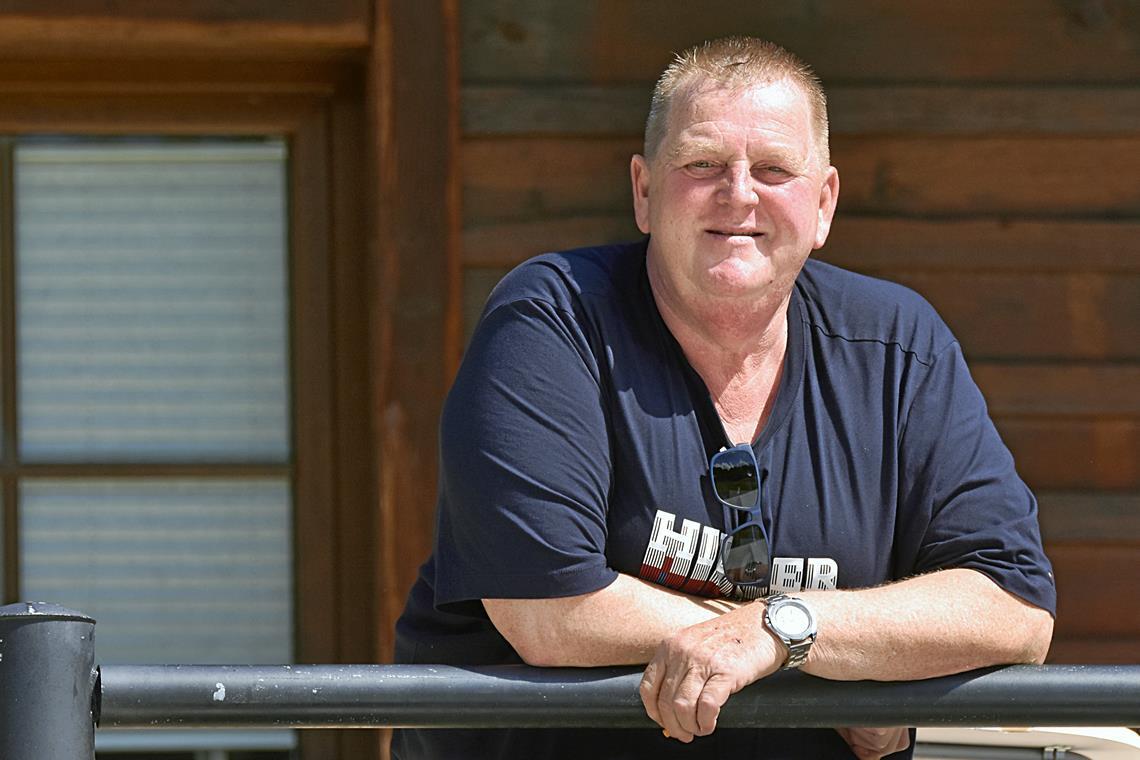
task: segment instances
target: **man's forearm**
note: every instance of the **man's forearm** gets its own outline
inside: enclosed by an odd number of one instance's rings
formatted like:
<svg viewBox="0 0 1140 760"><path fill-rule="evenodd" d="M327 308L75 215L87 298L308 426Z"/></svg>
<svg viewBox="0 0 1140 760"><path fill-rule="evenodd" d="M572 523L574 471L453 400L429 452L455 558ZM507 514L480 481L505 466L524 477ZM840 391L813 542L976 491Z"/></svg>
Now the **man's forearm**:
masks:
<svg viewBox="0 0 1140 760"><path fill-rule="evenodd" d="M1010 595L986 577L972 570L950 569L872 589L810 592L801 594L815 612L819 634L802 670L828 679L908 680L939 676L995 664L1042 661L1053 630L1049 614ZM682 742L713 732L722 705L732 693L778 670L787 657L787 649L763 623L764 602L757 602L685 629L665 639L646 670L639 690L649 716Z"/></svg>
<svg viewBox="0 0 1140 760"><path fill-rule="evenodd" d="M1052 633L1051 615L1007 593L981 573L966 569L950 569L876 588L851 591L806 592L802 595L817 613L818 639L804 668L805 672L836 680L909 680L949 674L996 664L1043 661Z"/></svg>
<svg viewBox="0 0 1140 760"><path fill-rule="evenodd" d="M621 573L612 584L600 590L579 596L545 599L485 599L483 604L492 622L528 664L545 667L626 665L647 664L663 640L684 628L713 618L738 607L738 603L686 595Z"/></svg>

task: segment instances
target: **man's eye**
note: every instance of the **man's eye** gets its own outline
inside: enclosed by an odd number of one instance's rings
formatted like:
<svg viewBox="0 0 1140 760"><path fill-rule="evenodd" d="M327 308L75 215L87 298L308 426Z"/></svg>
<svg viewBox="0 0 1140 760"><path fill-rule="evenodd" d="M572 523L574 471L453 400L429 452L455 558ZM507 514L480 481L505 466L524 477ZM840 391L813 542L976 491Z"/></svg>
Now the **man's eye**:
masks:
<svg viewBox="0 0 1140 760"><path fill-rule="evenodd" d="M754 171L756 177L762 179L772 182L782 182L795 176L793 172L779 165L758 166Z"/></svg>
<svg viewBox="0 0 1140 760"><path fill-rule="evenodd" d="M710 169L715 166L713 162L705 160L698 160L690 163L689 166L695 169Z"/></svg>

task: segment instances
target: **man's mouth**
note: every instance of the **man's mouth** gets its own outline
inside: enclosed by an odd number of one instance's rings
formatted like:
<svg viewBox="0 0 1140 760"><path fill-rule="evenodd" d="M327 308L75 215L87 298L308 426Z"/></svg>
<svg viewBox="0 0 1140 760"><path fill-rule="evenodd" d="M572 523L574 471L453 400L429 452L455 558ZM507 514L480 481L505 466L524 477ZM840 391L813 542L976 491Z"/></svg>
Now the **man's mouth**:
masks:
<svg viewBox="0 0 1140 760"><path fill-rule="evenodd" d="M764 233L752 230L713 229L708 229L706 232L713 235L726 238L739 237L747 237L754 238L762 236Z"/></svg>

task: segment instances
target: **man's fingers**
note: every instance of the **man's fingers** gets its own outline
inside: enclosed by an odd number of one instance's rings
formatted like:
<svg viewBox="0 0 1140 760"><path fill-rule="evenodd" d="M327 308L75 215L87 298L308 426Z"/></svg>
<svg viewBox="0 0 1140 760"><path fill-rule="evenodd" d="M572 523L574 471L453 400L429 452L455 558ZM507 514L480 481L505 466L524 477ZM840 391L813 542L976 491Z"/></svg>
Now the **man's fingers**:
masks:
<svg viewBox="0 0 1140 760"><path fill-rule="evenodd" d="M705 685L705 678L701 671L690 669L677 685L670 699L662 707L663 711L671 711L678 726L690 737L701 733L697 717L697 707Z"/></svg>
<svg viewBox="0 0 1140 760"><path fill-rule="evenodd" d="M895 739L894 743L888 746L886 750L887 754L889 754L900 751L906 748L910 745L910 733L908 729L904 728L895 728Z"/></svg>
<svg viewBox="0 0 1140 760"><path fill-rule="evenodd" d="M875 760L906 748L910 744L909 731L905 728L873 728L859 727L838 729L839 733L849 745L856 756L861 760Z"/></svg>
<svg viewBox="0 0 1140 760"><path fill-rule="evenodd" d="M731 683L725 678L715 674L704 686L697 703L696 716L698 729L695 733L702 736L711 734L715 729L720 710L732 693Z"/></svg>
<svg viewBox="0 0 1140 760"><path fill-rule="evenodd" d="M669 737L686 743L692 740L693 732L683 721L681 715L684 711L686 683L691 675L689 670L670 669L669 673L662 681L657 700L657 708L659 716L659 723L665 730Z"/></svg>
<svg viewBox="0 0 1140 760"><path fill-rule="evenodd" d="M639 686L639 693L643 704L649 717L655 722L662 726L659 711L657 707L660 687L660 676L662 669L656 657L646 668Z"/></svg>

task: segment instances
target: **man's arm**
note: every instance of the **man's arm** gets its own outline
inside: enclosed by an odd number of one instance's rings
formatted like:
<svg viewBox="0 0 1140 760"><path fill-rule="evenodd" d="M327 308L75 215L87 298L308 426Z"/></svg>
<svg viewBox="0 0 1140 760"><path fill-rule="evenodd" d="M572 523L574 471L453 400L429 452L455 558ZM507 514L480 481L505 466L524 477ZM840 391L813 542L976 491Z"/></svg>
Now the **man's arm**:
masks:
<svg viewBox="0 0 1140 760"><path fill-rule="evenodd" d="M1042 662L1047 652L1053 624L1050 614L1004 591L986 576L970 569L949 569L871 589L810 592L801 594L815 610L819 635L802 670L829 679L909 680L939 676L996 664ZM714 619L686 628L664 641L646 670L640 691L648 714L672 736L683 741L713 732L721 707L731 694L779 669L787 654L786 648L763 626L763 602L745 606Z"/></svg>
<svg viewBox="0 0 1140 760"><path fill-rule="evenodd" d="M691 596L620 573L613 583L595 592L570 597L538 599L483 599L483 605L491 621L527 664L540 667L630 665L647 663L664 640L687 627L710 620L741 605L737 602Z"/></svg>

